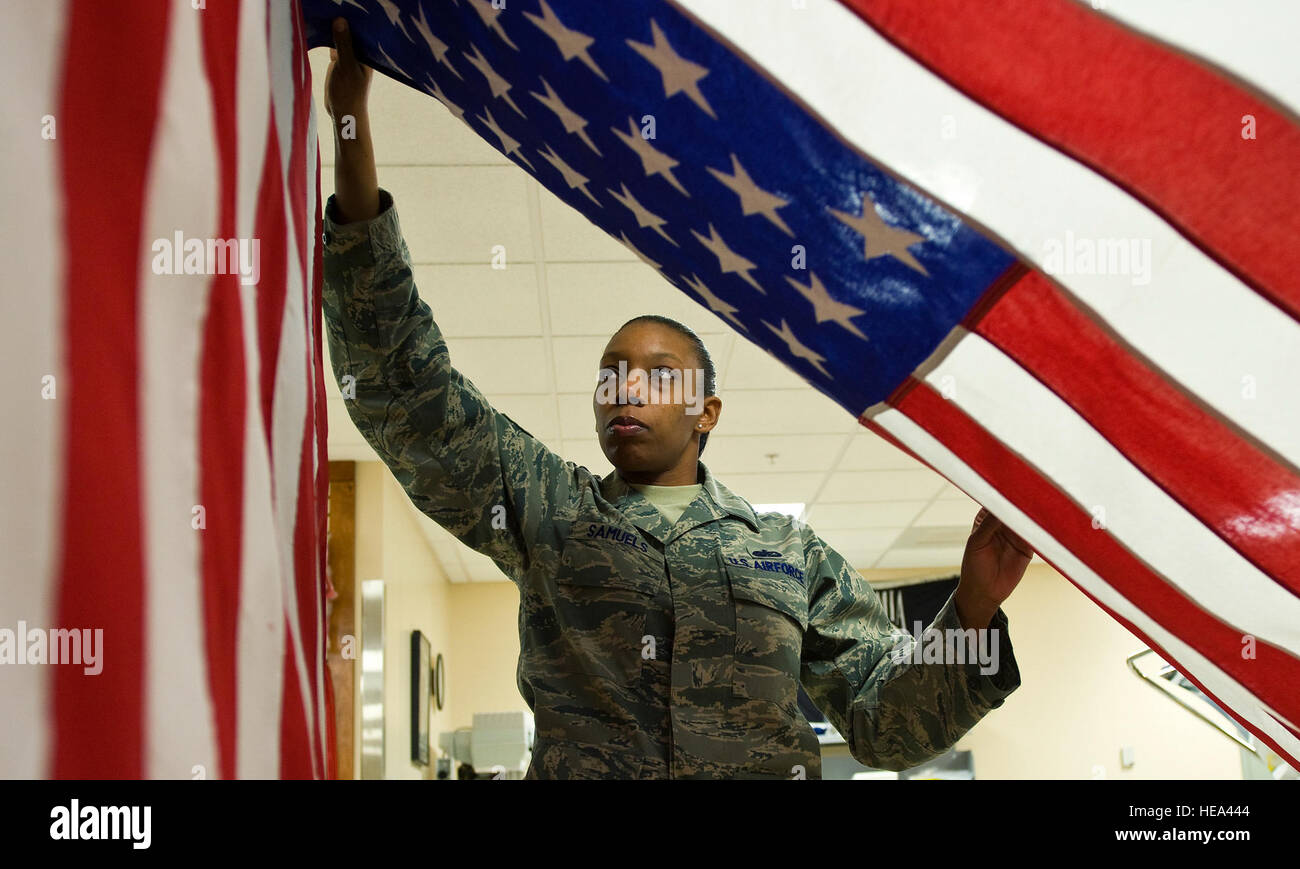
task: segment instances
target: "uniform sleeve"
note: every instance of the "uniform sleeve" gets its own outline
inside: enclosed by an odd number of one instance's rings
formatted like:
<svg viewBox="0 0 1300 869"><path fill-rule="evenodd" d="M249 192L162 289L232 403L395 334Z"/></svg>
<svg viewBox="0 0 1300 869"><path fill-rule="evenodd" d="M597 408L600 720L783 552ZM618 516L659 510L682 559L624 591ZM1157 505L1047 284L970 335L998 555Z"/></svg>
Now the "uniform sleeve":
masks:
<svg viewBox="0 0 1300 869"><path fill-rule="evenodd" d="M487 401L478 389L452 366L446 343L428 305L418 297L410 260L391 195L381 189L381 213L370 221L339 224L334 196L328 200L324 215L323 304L332 366L351 419L393 473L418 508L467 545L491 558L518 584L546 527L550 509L569 501L578 490L576 466L561 459Z"/></svg>
<svg viewBox="0 0 1300 869"><path fill-rule="evenodd" d="M964 663L925 663L927 647L932 646L927 630L922 632L919 652L915 635L896 628L886 614L878 596L865 579L819 537L808 530L806 551L809 581L809 624L804 641L800 679L807 693L847 741L853 757L870 768L905 770L945 753L990 710L998 708L1021 681L1009 639L1007 617L1000 607L988 628L998 632L985 640L988 664L981 666L978 655L967 655ZM929 628L963 630L952 595ZM959 638L975 636L976 631L965 631Z"/></svg>

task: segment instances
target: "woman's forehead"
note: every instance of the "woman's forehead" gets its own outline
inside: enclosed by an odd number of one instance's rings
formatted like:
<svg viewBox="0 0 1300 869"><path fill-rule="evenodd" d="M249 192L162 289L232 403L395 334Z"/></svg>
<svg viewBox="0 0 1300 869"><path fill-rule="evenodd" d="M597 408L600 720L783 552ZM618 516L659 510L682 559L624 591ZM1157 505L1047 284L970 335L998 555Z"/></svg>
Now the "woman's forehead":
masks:
<svg viewBox="0 0 1300 869"><path fill-rule="evenodd" d="M626 325L611 337L604 350L601 361L638 358L648 362L665 361L681 364L694 359L693 343L674 328L652 321L638 321Z"/></svg>

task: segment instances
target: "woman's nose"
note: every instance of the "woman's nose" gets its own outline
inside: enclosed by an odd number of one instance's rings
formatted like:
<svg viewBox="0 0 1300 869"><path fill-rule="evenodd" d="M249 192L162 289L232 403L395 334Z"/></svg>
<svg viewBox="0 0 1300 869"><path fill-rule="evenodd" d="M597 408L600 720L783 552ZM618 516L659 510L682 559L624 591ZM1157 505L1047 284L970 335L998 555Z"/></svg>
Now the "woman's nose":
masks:
<svg viewBox="0 0 1300 869"><path fill-rule="evenodd" d="M648 379L634 371L629 376L625 382L625 389L626 403L635 406L643 406L648 403L649 389Z"/></svg>

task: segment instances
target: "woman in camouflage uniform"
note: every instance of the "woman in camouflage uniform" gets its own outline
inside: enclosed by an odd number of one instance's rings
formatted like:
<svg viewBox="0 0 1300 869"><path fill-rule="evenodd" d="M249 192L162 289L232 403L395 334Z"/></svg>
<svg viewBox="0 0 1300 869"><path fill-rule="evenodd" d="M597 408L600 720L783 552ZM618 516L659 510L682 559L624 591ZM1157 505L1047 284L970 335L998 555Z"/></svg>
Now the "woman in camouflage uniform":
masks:
<svg viewBox="0 0 1300 869"><path fill-rule="evenodd" d="M325 209L324 302L331 358L352 418L418 507L468 546L490 556L520 592L518 685L537 722L530 778L819 778L819 741L796 703L800 684L846 740L854 757L873 768L904 769L941 754L1020 684L1001 603L1018 583L1030 559L1029 547L995 518L980 510L967 545L959 586L931 625L952 632L990 630L999 665L990 673L973 660L924 663L912 650L913 638L892 626L871 586L805 523L779 513L758 513L713 476L699 458L721 412L706 348L689 329L663 317L636 318L612 336L602 357L593 405L599 442L616 471L602 478L558 456L489 402L451 363L444 338L416 287L392 197L378 186L366 106L370 70L356 62L347 30L336 26L336 46L326 83L326 108L335 120L335 191ZM703 372L701 401L671 400L692 371Z"/></svg>

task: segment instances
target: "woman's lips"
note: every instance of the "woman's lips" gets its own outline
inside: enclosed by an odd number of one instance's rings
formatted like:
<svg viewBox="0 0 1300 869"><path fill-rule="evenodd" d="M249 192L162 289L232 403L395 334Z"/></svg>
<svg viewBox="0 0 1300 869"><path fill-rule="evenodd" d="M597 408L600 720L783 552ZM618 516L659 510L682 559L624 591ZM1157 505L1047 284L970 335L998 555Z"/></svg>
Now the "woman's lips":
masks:
<svg viewBox="0 0 1300 869"><path fill-rule="evenodd" d="M621 437L632 436L648 430L648 427L634 417L620 416L613 419L607 427L613 435Z"/></svg>

